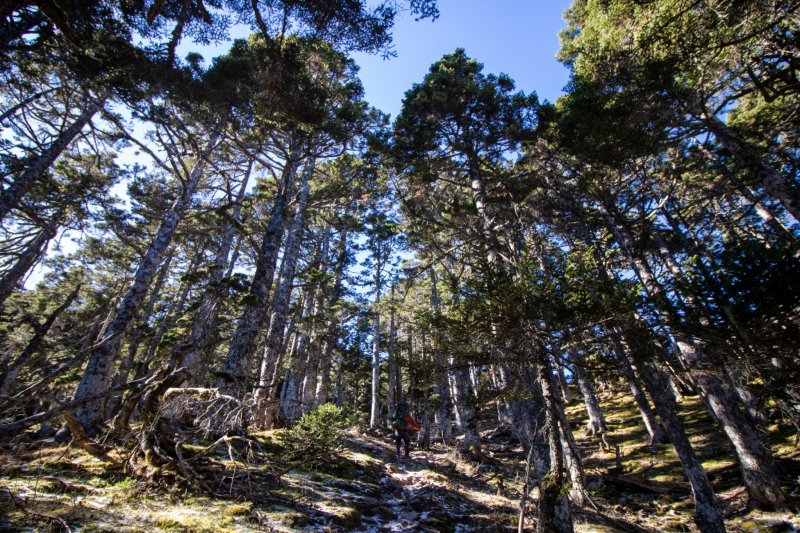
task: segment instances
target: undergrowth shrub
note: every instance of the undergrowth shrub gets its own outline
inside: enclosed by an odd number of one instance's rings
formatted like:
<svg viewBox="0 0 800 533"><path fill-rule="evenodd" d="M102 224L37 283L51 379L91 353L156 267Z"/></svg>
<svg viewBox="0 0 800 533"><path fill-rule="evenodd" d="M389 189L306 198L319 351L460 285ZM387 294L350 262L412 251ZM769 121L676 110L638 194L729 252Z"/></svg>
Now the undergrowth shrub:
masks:
<svg viewBox="0 0 800 533"><path fill-rule="evenodd" d="M345 410L330 403L326 403L302 416L287 433L284 439L287 455L291 460L310 465L324 460L329 461L335 452L341 448L344 435L344 430L352 422Z"/></svg>

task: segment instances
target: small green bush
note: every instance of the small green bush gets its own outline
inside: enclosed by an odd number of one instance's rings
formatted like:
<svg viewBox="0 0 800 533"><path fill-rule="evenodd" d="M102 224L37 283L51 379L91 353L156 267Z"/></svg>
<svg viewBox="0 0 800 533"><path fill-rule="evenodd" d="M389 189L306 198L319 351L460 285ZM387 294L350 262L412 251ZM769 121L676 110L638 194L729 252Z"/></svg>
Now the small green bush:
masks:
<svg viewBox="0 0 800 533"><path fill-rule="evenodd" d="M344 410L332 404L327 403L314 410L307 413L300 418L292 429L287 432L284 442L289 459L306 464L316 463L322 460L330 460L333 453L340 449L343 439L344 429L352 422Z"/></svg>

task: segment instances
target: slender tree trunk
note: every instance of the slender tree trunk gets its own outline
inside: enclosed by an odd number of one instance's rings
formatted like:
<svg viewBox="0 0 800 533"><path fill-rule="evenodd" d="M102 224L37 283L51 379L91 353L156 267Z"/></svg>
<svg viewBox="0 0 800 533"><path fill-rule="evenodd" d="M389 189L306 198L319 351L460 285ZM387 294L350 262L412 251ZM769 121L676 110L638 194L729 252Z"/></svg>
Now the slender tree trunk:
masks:
<svg viewBox="0 0 800 533"><path fill-rule="evenodd" d="M655 414L645 393L640 385L641 381L640 375L632 365L617 331L613 329L610 334L619 365L629 384L630 390L639 410L644 424L650 436L650 445L666 443L668 439L664 429L658 421Z"/></svg>
<svg viewBox="0 0 800 533"><path fill-rule="evenodd" d="M474 398L470 390L470 381L468 367L451 357L449 378L451 394L453 400L458 430L464 434L463 449L472 455L478 457L481 453L480 441L475 418L476 413L473 404Z"/></svg>
<svg viewBox="0 0 800 533"><path fill-rule="evenodd" d="M395 395L395 389L393 385L396 380L396 375L397 369L395 348L396 338L395 294L396 284L393 280L391 287L390 308L389 340L387 366L387 412L390 416L395 410L398 400Z"/></svg>
<svg viewBox="0 0 800 533"><path fill-rule="evenodd" d="M563 365L556 362L555 363L559 380L561 394L564 405L569 405L572 401L572 396L569 389L569 385L566 378Z"/></svg>
<svg viewBox="0 0 800 533"><path fill-rule="evenodd" d="M164 314L165 318L159 322L147 344L146 350L140 360L135 366L136 370L134 376L134 380L139 380L151 373L150 365L154 362L158 355L157 351L166 333L173 328L182 314L186 307L192 285L190 282L184 282L180 289L177 298L172 299L167 308ZM191 272L195 271L199 262L202 260L202 253L198 253L190 263L186 271Z"/></svg>
<svg viewBox="0 0 800 533"><path fill-rule="evenodd" d="M320 281L315 286L313 292L314 296L313 305L309 319L305 321L310 332L307 336L308 344L302 388L302 406L303 412L307 412L315 407L316 395L319 378L320 359L322 354L325 330L322 318L325 314L325 306L329 290L329 283ZM331 267L329 258L331 234L331 226L326 226L319 230L320 236L312 264L316 268L327 273Z"/></svg>
<svg viewBox="0 0 800 533"><path fill-rule="evenodd" d="M430 448L431 435L430 410L430 388L428 379L422 379L422 386L421 409L421 421L422 429L418 439L420 446L424 449ZM426 368L429 365L425 332L421 331L421 337L420 358Z"/></svg>
<svg viewBox="0 0 800 533"><path fill-rule="evenodd" d="M17 207L22 197L29 192L42 175L47 171L103 106L105 102L106 94L102 94L91 101L72 124L60 133L49 147L29 164L27 168L19 175L15 177L13 182L4 190L0 194L0 221L4 220L11 210Z"/></svg>
<svg viewBox="0 0 800 533"><path fill-rule="evenodd" d="M49 226L39 231L39 232L34 238L30 240L22 253L14 264L0 279L0 306L2 306L6 300L13 292L22 279L28 274L33 266L39 261L46 251L49 242L56 234L55 226Z"/></svg>
<svg viewBox="0 0 800 533"><path fill-rule="evenodd" d="M298 256L302 242L308 202L310 191L310 183L315 167L315 159L312 155L307 160L302 174L294 217L287 232L287 236L279 276L279 280L274 292L269 327L267 333L258 383L260 387L257 396L263 397L271 401L277 399L277 388L283 354L281 349L283 344L291 293L294 282Z"/></svg>
<svg viewBox="0 0 800 533"><path fill-rule="evenodd" d="M331 380L330 378L332 363L333 350L336 343L336 332L339 322L339 316L335 308L342 295L344 272L347 262L347 248L348 232L345 228L341 233L338 244L334 284L330 299L331 315L327 323L327 329L324 336L324 347L321 356L319 375L314 405L316 407L325 403L328 399Z"/></svg>
<svg viewBox="0 0 800 533"><path fill-rule="evenodd" d="M174 348L169 359L169 364L175 368L186 368L190 376L187 381L191 383L202 382L208 369L202 353L208 350L214 343L219 315L220 293L220 284L224 277L231 275L227 272L234 261L230 256L235 234L235 224L241 222L241 209L254 162L251 160L234 201L230 217L234 221L226 224L216 251L210 277L202 301L192 322L192 328L187 342Z"/></svg>
<svg viewBox="0 0 800 533"><path fill-rule="evenodd" d="M268 306L280 245L283 238L288 198L293 188L294 180L301 161L304 144L303 139L298 135L291 140L287 159L284 166L279 187L275 197L266 229L262 238L259 254L246 305L241 315L230 343L227 355L222 365L217 385L222 391L243 394L247 380L250 374L252 357L255 352L259 334L263 327L267 317Z"/></svg>
<svg viewBox="0 0 800 533"><path fill-rule="evenodd" d="M780 488L780 483L772 463L771 454L760 441L755 430L738 409L734 399L726 391L724 385L704 353L681 331L680 327L671 328L672 336L683 361L691 372L692 378L701 390L708 409L716 419L734 447L744 482L753 505L766 509L781 509L785 507L785 498ZM617 221L616 215L609 205L600 203L609 228L622 248L647 293L661 313L668 327L676 322L668 300L644 259L640 254L627 227Z"/></svg>
<svg viewBox="0 0 800 533"><path fill-rule="evenodd" d="M585 360L583 355L578 353L575 349L570 352L570 359L573 364L573 374L584 399L584 403L588 414L588 420L586 428L587 434L593 436L607 432L608 428L605 420L593 385L584 367Z"/></svg>
<svg viewBox="0 0 800 533"><path fill-rule="evenodd" d="M51 312L43 322L35 327L33 336L19 355L10 362L4 375L0 376L0 399L10 395L11 388L21 370L29 361L31 357L41 350L46 336L57 319L74 301L77 297L81 288L80 283L70 292L64 302Z"/></svg>
<svg viewBox="0 0 800 533"><path fill-rule="evenodd" d="M716 117L710 115L703 109L700 114L703 122L724 148L730 152L738 167L747 172L753 182L762 184L766 192L773 198L779 201L789 215L800 223L800 196L780 173L753 152L752 148L724 123Z"/></svg>
<svg viewBox="0 0 800 533"><path fill-rule="evenodd" d="M302 367L301 342L302 335L299 331L295 331L289 342L290 347L288 351L287 357L289 361L289 367L284 374L283 385L280 392L279 401L283 419L289 424L298 419L301 415L302 411L300 403ZM276 421L275 414L267 415L265 427L271 427ZM268 405L266 408L267 413L273 411L272 406ZM268 401L270 397L266 397Z"/></svg>
<svg viewBox="0 0 800 533"><path fill-rule="evenodd" d="M147 322L159 297L173 258L172 252L168 252L166 257L153 284L149 297L143 307L140 318L135 325L128 341L127 354L120 363L116 374L111 383L111 388L119 387L127 381L130 371L134 364ZM107 399L105 419L110 419L121 402L121 396L117 396Z"/></svg>
<svg viewBox="0 0 800 533"><path fill-rule="evenodd" d="M149 288L165 253L171 243L178 224L189 207L196 188L204 171L207 159L217 144L218 134L213 134L184 184L181 194L176 198L158 230L135 274L133 283L118 307L115 317L107 329L102 343L91 353L82 378L74 395L76 401L99 393L108 388L110 377L126 331L138 314L142 300ZM75 410L76 418L87 431L93 432L93 426L100 421L103 411L101 401L89 403Z"/></svg>
<svg viewBox="0 0 800 533"><path fill-rule="evenodd" d="M784 237L792 237L791 232L783 223L763 202L759 200L750 188L739 180L735 174L729 171L727 167L720 161L718 156L712 153L709 149L703 148L703 152L711 159L715 162L715 168L719 170L726 180L730 182L739 192L746 201L750 203L753 208L764 223L778 235Z"/></svg>
<svg viewBox="0 0 800 533"><path fill-rule="evenodd" d="M677 414L678 408L671 391L668 378L664 373L649 365L641 365L645 385L654 401L655 408L664 424L665 430L677 454L691 487L695 506L694 521L702 533L722 533L726 531L723 518L713 489L687 437L681 420Z"/></svg>
<svg viewBox="0 0 800 533"><path fill-rule="evenodd" d="M382 294L382 271L383 263L379 257L376 257L375 266L375 298L373 306L374 319L371 370L372 368L371 393L370 428L375 429L379 427L380 423L380 357L381 325L380 312L378 307Z"/></svg>
<svg viewBox="0 0 800 533"><path fill-rule="evenodd" d="M447 361L441 352L440 345L440 338L436 337L433 340L433 356L436 379L437 379L436 386L438 397L438 401L437 408L435 412L435 422L444 443L449 443L452 438L452 422L449 414L450 396L450 389L448 381ZM431 307L437 320L441 317L441 304L438 291L438 281L434 268L430 267L431 295ZM436 329L438 335L439 328Z"/></svg>

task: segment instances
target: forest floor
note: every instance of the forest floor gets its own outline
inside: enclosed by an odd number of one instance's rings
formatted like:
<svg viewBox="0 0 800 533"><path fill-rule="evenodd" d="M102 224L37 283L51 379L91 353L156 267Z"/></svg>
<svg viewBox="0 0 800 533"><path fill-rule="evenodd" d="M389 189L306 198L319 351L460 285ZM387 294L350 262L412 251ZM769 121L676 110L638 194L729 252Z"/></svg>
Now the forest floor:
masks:
<svg viewBox="0 0 800 533"><path fill-rule="evenodd" d="M32 441L25 438L0 450L0 531L166 532L347 531L367 532L472 531L516 531L525 466L523 450L506 429L488 428L482 433L484 460L479 463L467 461L450 448L436 443L429 450L413 449L410 459L396 461L390 434L349 431L342 450L318 464L282 471L274 477L258 475L261 465L241 465L237 483L246 485L247 497L207 497L180 486L136 480L76 448L46 440ZM649 446L633 400L625 394L606 393L601 395L610 428L605 449L599 440L582 434L585 411L576 401L567 410L584 457L592 505L575 513L576 532L631 532L694 531L691 492L670 445ZM719 496L730 531L790 532L800 530L800 515L753 512L746 509L746 496L730 451L695 398L687 398L682 407L687 429ZM794 504L799 504L800 450L789 436L772 427L764 435L776 454L778 465ZM255 435L278 454L281 447L281 430ZM222 494L233 487L220 486L216 490ZM228 451L222 451L219 460L224 461Z"/></svg>

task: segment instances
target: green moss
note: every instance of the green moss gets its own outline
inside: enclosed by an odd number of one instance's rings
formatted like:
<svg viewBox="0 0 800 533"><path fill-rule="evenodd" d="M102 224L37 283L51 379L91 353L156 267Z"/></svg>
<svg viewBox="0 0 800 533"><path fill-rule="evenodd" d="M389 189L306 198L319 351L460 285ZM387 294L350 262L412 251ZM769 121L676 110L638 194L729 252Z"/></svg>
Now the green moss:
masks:
<svg viewBox="0 0 800 533"><path fill-rule="evenodd" d="M332 520L338 524L347 527L354 527L359 525L361 521L361 515L357 509L350 507L343 506L341 507L330 507L326 509L331 515Z"/></svg>
<svg viewBox="0 0 800 533"><path fill-rule="evenodd" d="M193 514L165 513L153 519L153 524L157 527L165 531L172 532L199 533L221 533L233 531L230 526L234 526L235 522L232 517L209 513L207 514Z"/></svg>
<svg viewBox="0 0 800 533"><path fill-rule="evenodd" d="M251 513L253 505L252 502L245 502L245 503L230 505L223 509L222 514L226 516L239 516L248 515Z"/></svg>

